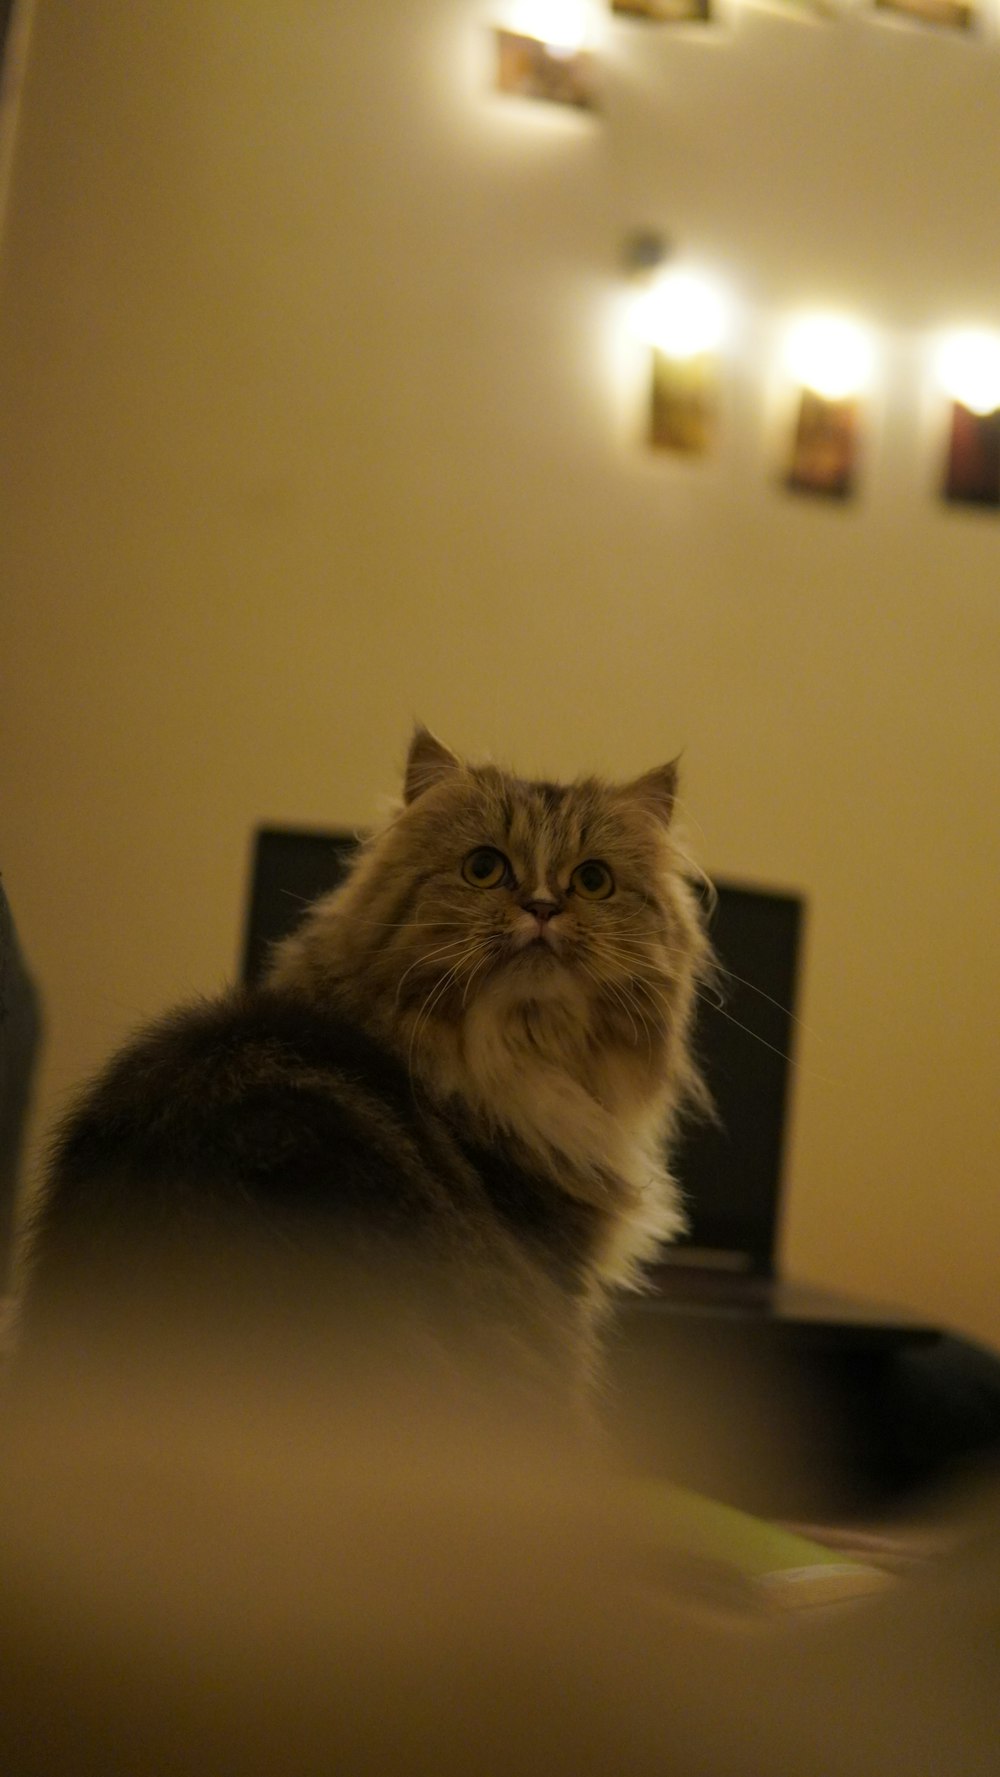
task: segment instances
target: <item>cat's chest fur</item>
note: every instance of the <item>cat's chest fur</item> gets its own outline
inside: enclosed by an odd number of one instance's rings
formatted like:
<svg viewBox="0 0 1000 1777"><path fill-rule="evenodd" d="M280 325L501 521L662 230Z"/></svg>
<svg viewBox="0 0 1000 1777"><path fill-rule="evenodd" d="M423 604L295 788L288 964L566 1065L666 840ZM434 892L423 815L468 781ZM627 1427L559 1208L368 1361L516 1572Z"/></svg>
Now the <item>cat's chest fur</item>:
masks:
<svg viewBox="0 0 1000 1777"><path fill-rule="evenodd" d="M633 1282L637 1266L684 1226L666 1164L663 1134L664 1091L650 1093L640 1057L614 1054L593 1041L584 996L571 984L556 995L483 998L471 1010L459 1037L436 1061L436 1090L466 1110L473 1124L490 1136L511 1139L523 1161L551 1179L564 1195L603 1211L608 1220L599 1268L606 1283Z"/></svg>

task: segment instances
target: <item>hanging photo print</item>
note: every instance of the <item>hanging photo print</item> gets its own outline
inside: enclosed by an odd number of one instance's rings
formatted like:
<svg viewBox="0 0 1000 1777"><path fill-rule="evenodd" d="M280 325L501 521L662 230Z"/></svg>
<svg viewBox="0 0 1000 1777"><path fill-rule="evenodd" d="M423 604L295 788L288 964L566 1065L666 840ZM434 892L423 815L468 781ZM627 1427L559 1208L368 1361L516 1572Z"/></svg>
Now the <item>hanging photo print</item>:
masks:
<svg viewBox="0 0 1000 1777"><path fill-rule="evenodd" d="M830 400L811 389L802 389L786 480L789 489L841 498L848 498L854 492L860 430L858 402L853 399Z"/></svg>
<svg viewBox="0 0 1000 1777"><path fill-rule="evenodd" d="M876 11L893 14L916 22L956 30L970 30L978 23L977 8L970 0L873 0Z"/></svg>
<svg viewBox="0 0 1000 1777"><path fill-rule="evenodd" d="M947 401L948 437L942 492L948 501L993 507L1000 506L1000 334L991 329L975 327L953 330L940 337L937 353L937 379Z"/></svg>
<svg viewBox="0 0 1000 1777"><path fill-rule="evenodd" d="M978 414L956 401L952 406L950 432L943 489L944 497L951 502L1000 507L1000 412Z"/></svg>
<svg viewBox="0 0 1000 1777"><path fill-rule="evenodd" d="M709 22L712 16L711 0L612 0L612 13L652 22L666 23L695 22Z"/></svg>
<svg viewBox="0 0 1000 1777"><path fill-rule="evenodd" d="M715 437L717 373L714 359L706 353L679 360L654 347L652 355L652 372L649 439L652 446L692 456L705 455L710 449Z"/></svg>
<svg viewBox="0 0 1000 1777"><path fill-rule="evenodd" d="M497 53L496 79L497 89L502 93L567 105L582 109L593 109L595 104L592 57L586 50L568 48L499 27L495 32Z"/></svg>

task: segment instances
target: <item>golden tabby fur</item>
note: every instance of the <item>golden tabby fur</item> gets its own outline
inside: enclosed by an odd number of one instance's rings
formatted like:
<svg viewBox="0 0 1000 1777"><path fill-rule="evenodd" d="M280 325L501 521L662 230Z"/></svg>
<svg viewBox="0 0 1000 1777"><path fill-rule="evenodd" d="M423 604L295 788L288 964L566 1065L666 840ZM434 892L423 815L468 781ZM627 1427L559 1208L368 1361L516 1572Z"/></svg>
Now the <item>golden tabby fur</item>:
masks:
<svg viewBox="0 0 1000 1777"><path fill-rule="evenodd" d="M697 984L710 970L710 953L683 860L672 835L677 770L673 763L619 787L588 778L565 787L520 779L494 765L466 765L421 726L411 741L401 806L367 845L348 882L321 902L276 955L271 981L300 995L333 999L405 1058L414 1079L434 1101L458 1104L481 1140L511 1139L527 1164L553 1176L566 1194L610 1213L595 1270L603 1284L634 1283L640 1265L684 1225L676 1189L667 1171L666 1148L678 1111L704 1095L688 1044ZM471 887L461 873L465 857L492 846L509 862L509 877L492 888ZM588 899L573 888L573 871L590 859L608 867L614 887L608 898ZM527 903L551 903L544 925Z"/></svg>

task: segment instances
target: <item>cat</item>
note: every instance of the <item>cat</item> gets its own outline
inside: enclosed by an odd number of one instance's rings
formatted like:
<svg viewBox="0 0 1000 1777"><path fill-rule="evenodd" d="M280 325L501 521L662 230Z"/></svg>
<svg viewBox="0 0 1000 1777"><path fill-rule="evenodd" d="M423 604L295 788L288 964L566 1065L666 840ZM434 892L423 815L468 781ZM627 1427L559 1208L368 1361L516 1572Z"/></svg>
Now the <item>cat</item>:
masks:
<svg viewBox="0 0 1000 1777"><path fill-rule="evenodd" d="M591 778L564 785L519 778L493 764L467 764L420 725L409 743L401 801L360 849L346 882L309 910L297 930L275 947L263 984L177 1010L131 1041L84 1093L59 1130L30 1242L24 1324L48 1305L135 1303L203 1248L218 1256L247 1238L267 1271L290 1280L326 1254L377 1278L395 1272L463 1345L576 1401L594 1388L603 1322L615 1291L639 1284L645 1266L684 1223L666 1152L679 1115L706 1100L690 1042L695 999L713 964L698 897L674 834L676 763L617 786Z"/></svg>

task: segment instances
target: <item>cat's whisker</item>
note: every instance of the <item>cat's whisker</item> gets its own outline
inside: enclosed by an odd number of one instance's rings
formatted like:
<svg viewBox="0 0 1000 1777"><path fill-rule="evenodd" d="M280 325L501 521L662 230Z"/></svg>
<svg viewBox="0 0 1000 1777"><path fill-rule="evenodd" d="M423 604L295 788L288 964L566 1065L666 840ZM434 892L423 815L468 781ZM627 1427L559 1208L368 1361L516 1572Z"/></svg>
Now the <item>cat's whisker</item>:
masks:
<svg viewBox="0 0 1000 1777"><path fill-rule="evenodd" d="M434 1005L446 989L451 977L455 974L457 965L446 970L432 988L415 1016L410 1035L407 1055L408 1075L413 1082L413 1060L414 1050L422 1024L426 1023L432 1013Z"/></svg>
<svg viewBox="0 0 1000 1777"><path fill-rule="evenodd" d="M440 946L423 953L403 972L397 983L394 1003L398 1006L401 988L408 977L416 969L421 967L435 959L465 947L468 942L467 938L449 940Z"/></svg>
<svg viewBox="0 0 1000 1777"><path fill-rule="evenodd" d="M603 940L599 947L595 947L605 960L625 967L629 970L630 978L643 978L648 974L654 979L663 979L663 955L650 954L633 950L611 940Z"/></svg>
<svg viewBox="0 0 1000 1777"><path fill-rule="evenodd" d="M474 939L471 943L467 943L458 959L449 966L431 989L416 1016L411 1034L408 1055L408 1061L412 1078L412 1059L414 1047L421 1025L426 1024L432 1015L435 1007L459 975L463 966L476 952L479 942Z"/></svg>
<svg viewBox="0 0 1000 1777"><path fill-rule="evenodd" d="M709 1006L721 1016L786 1062L794 1064L794 1059L779 1047L761 1036L750 1027L726 1011L722 1005L711 999L695 988L696 997Z"/></svg>
<svg viewBox="0 0 1000 1777"><path fill-rule="evenodd" d="M737 974L725 964L720 964L719 971L724 978L734 981L747 988L772 1005L803 1030L822 1041L822 1038L781 1002L764 991L751 981Z"/></svg>
<svg viewBox="0 0 1000 1777"><path fill-rule="evenodd" d="M426 1027L433 1015L435 1009L459 975L460 964L456 964L448 969L428 995L416 1016L411 1034L408 1052L408 1064L412 1078L412 1064L414 1048L422 1028Z"/></svg>
<svg viewBox="0 0 1000 1777"><path fill-rule="evenodd" d="M644 965L652 980L664 980L663 969L664 955L655 951L649 952L626 948L625 946L608 943L605 947L605 955L610 959L629 969L631 979L637 980L644 977L644 971L639 965ZM671 962L672 956L668 950L666 960ZM706 979L706 985L710 986L710 980Z"/></svg>
<svg viewBox="0 0 1000 1777"><path fill-rule="evenodd" d="M645 1034L647 1049L651 1057L653 1052L653 1036L646 1016L636 995L626 987L619 985L614 990L616 995L623 1003L630 1018L633 1011L638 1018Z"/></svg>
<svg viewBox="0 0 1000 1777"><path fill-rule="evenodd" d="M675 944L662 937L637 937L624 932L602 933L597 941L603 944L613 944L638 956L643 957L659 965L664 957L686 959L688 953L682 945Z"/></svg>
<svg viewBox="0 0 1000 1777"><path fill-rule="evenodd" d="M614 932L602 933L599 942L619 943L622 947L627 946L640 953L657 958L664 954L671 956L687 956L687 949L682 945L673 943L665 937L647 936L640 938L617 928Z"/></svg>
<svg viewBox="0 0 1000 1777"><path fill-rule="evenodd" d="M669 999L667 995L642 976L632 973L629 978L629 985L635 993L644 995L649 1004L655 1027L662 1036L668 1030L668 1020L664 1013L669 1009Z"/></svg>
<svg viewBox="0 0 1000 1777"><path fill-rule="evenodd" d="M370 929L391 930L406 930L429 929L440 931L453 929L467 931L468 927L467 921L438 918L427 920L374 921L358 916L352 916L352 924Z"/></svg>
<svg viewBox="0 0 1000 1777"><path fill-rule="evenodd" d="M657 1034L662 1038L667 1028L667 1021L652 1006L657 1003L651 988L631 965L631 959L625 958L630 967L627 981L618 980L611 982L606 974L599 977L602 986L625 996L642 1022L647 1036L650 1051L652 1055L653 1038L649 1023L638 996L640 991L644 992L648 1001L654 1002L649 1008ZM622 960L614 955L614 946L603 944L593 953L598 962L617 962Z"/></svg>
<svg viewBox="0 0 1000 1777"><path fill-rule="evenodd" d="M637 996L644 995L646 999L650 1016L655 1030L661 1038L665 1037L669 1030L669 1021L660 998L649 988L648 984L635 979L632 984Z"/></svg>
<svg viewBox="0 0 1000 1777"><path fill-rule="evenodd" d="M463 1010L467 1003L469 989L475 976L483 966L489 962L491 953L495 953L498 947L488 938L482 942L482 954L468 975L462 995L462 1004Z"/></svg>
<svg viewBox="0 0 1000 1777"><path fill-rule="evenodd" d="M578 963L583 972L596 984L601 991L609 994L621 1007L629 1021L631 1027L633 1044L637 1046L639 1039L638 1030L630 1009L626 995L617 985L599 974L596 969L592 968L580 957ZM647 1040L650 1039L647 1026Z"/></svg>
<svg viewBox="0 0 1000 1777"><path fill-rule="evenodd" d="M736 982L766 1001L803 1029L808 1031L808 1026L780 1001L766 992L749 979L738 974L722 962L717 962L714 972L723 979ZM616 941L622 947L633 947L636 954L652 954L641 941L627 936L621 937L616 933ZM721 1009L723 1003L721 997L718 1003Z"/></svg>
<svg viewBox="0 0 1000 1777"><path fill-rule="evenodd" d="M796 1057L770 1042L730 1013L721 1005L708 998L695 986L695 994L721 1016L744 1032L754 1040L778 1056L789 1065L799 1071L802 1067ZM839 1084L838 1080L811 1068L806 1071L810 1078L829 1084Z"/></svg>
<svg viewBox="0 0 1000 1777"><path fill-rule="evenodd" d="M646 1031L650 1053L652 1056L653 1041L648 1018L643 1010L639 995L639 991L643 985L637 978L631 977L628 986L623 989L630 1000ZM664 1021L657 1017L653 1020L656 1033L662 1038L665 1032L666 1026Z"/></svg>
<svg viewBox="0 0 1000 1777"><path fill-rule="evenodd" d="M462 963L466 960L469 953L466 948L461 956L444 971L425 999L418 1014L418 1024L421 1019L427 1020L451 983L460 973Z"/></svg>
<svg viewBox="0 0 1000 1777"><path fill-rule="evenodd" d="M638 1034L635 1024L627 1010L622 996L614 984L591 967L581 958L577 958L577 965L580 969L595 985L601 994L605 994L614 999L626 1012L629 1017L633 1035L633 1044L638 1042Z"/></svg>

